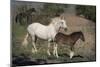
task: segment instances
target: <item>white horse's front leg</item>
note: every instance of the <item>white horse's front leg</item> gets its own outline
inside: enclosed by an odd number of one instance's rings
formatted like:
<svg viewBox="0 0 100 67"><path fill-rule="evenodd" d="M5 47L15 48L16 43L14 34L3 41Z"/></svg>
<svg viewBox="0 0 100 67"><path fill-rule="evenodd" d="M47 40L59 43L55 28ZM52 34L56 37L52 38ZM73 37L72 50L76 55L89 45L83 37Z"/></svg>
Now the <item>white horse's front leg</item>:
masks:
<svg viewBox="0 0 100 67"><path fill-rule="evenodd" d="M54 42L53 51L53 52L54 57L56 52L55 48L55 44Z"/></svg>
<svg viewBox="0 0 100 67"><path fill-rule="evenodd" d="M49 50L50 48L50 42L48 42L47 54L50 56L51 55Z"/></svg>
<svg viewBox="0 0 100 67"><path fill-rule="evenodd" d="M57 57L58 59L59 55L58 57L57 47L58 48L56 43L54 43L54 48L53 55Z"/></svg>

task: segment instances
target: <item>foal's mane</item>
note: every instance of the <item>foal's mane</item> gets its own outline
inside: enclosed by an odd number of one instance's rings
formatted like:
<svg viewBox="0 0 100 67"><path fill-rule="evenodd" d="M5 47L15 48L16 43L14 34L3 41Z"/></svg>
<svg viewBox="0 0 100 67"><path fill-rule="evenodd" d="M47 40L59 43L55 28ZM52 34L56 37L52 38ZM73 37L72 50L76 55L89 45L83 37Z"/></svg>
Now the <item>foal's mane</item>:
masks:
<svg viewBox="0 0 100 67"><path fill-rule="evenodd" d="M75 32L70 34L71 36L76 35L83 35L82 31L77 31L79 32Z"/></svg>

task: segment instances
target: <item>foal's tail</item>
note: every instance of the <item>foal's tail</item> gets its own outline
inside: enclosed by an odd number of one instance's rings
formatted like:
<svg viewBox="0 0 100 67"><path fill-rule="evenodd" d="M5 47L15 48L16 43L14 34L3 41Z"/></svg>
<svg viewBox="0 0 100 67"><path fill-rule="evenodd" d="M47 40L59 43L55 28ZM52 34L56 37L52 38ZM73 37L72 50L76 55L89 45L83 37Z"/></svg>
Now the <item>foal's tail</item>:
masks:
<svg viewBox="0 0 100 67"><path fill-rule="evenodd" d="M28 40L27 40L29 36L28 32L25 36L23 43L22 41L22 46L25 46L25 48L28 44Z"/></svg>

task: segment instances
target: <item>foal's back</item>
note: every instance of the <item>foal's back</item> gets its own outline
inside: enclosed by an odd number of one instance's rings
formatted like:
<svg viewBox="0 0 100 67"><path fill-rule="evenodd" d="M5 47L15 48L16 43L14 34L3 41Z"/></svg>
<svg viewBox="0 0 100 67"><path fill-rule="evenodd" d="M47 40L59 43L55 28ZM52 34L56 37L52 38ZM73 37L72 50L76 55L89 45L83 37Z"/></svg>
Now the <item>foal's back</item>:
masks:
<svg viewBox="0 0 100 67"><path fill-rule="evenodd" d="M81 35L82 37L83 33L79 31L80 32L75 32L68 35L58 32L60 33L56 34L55 38L55 42L59 44L74 45L75 43L80 37Z"/></svg>
<svg viewBox="0 0 100 67"><path fill-rule="evenodd" d="M60 33L56 34L55 38L55 42L59 44L70 44L71 40L70 36L59 32Z"/></svg>

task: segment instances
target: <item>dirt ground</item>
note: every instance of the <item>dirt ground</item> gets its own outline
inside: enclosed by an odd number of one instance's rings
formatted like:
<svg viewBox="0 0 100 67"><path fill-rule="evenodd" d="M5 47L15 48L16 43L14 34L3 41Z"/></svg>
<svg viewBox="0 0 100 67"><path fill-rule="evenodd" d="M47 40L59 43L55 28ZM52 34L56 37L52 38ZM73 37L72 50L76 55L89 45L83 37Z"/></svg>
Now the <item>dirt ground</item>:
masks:
<svg viewBox="0 0 100 67"><path fill-rule="evenodd" d="M66 34L69 34L76 31L82 31L84 34L85 38L85 42L83 42L80 40L78 40L74 47L75 47L75 51L76 55L79 55L84 56L90 59L91 60L95 60L96 50L95 52L96 48L95 50L96 46L96 39L95 41L96 37L96 30L95 23L97 22L93 22L89 20L82 17L77 16L73 15L65 15L65 17L68 27L68 32L67 30Z"/></svg>

